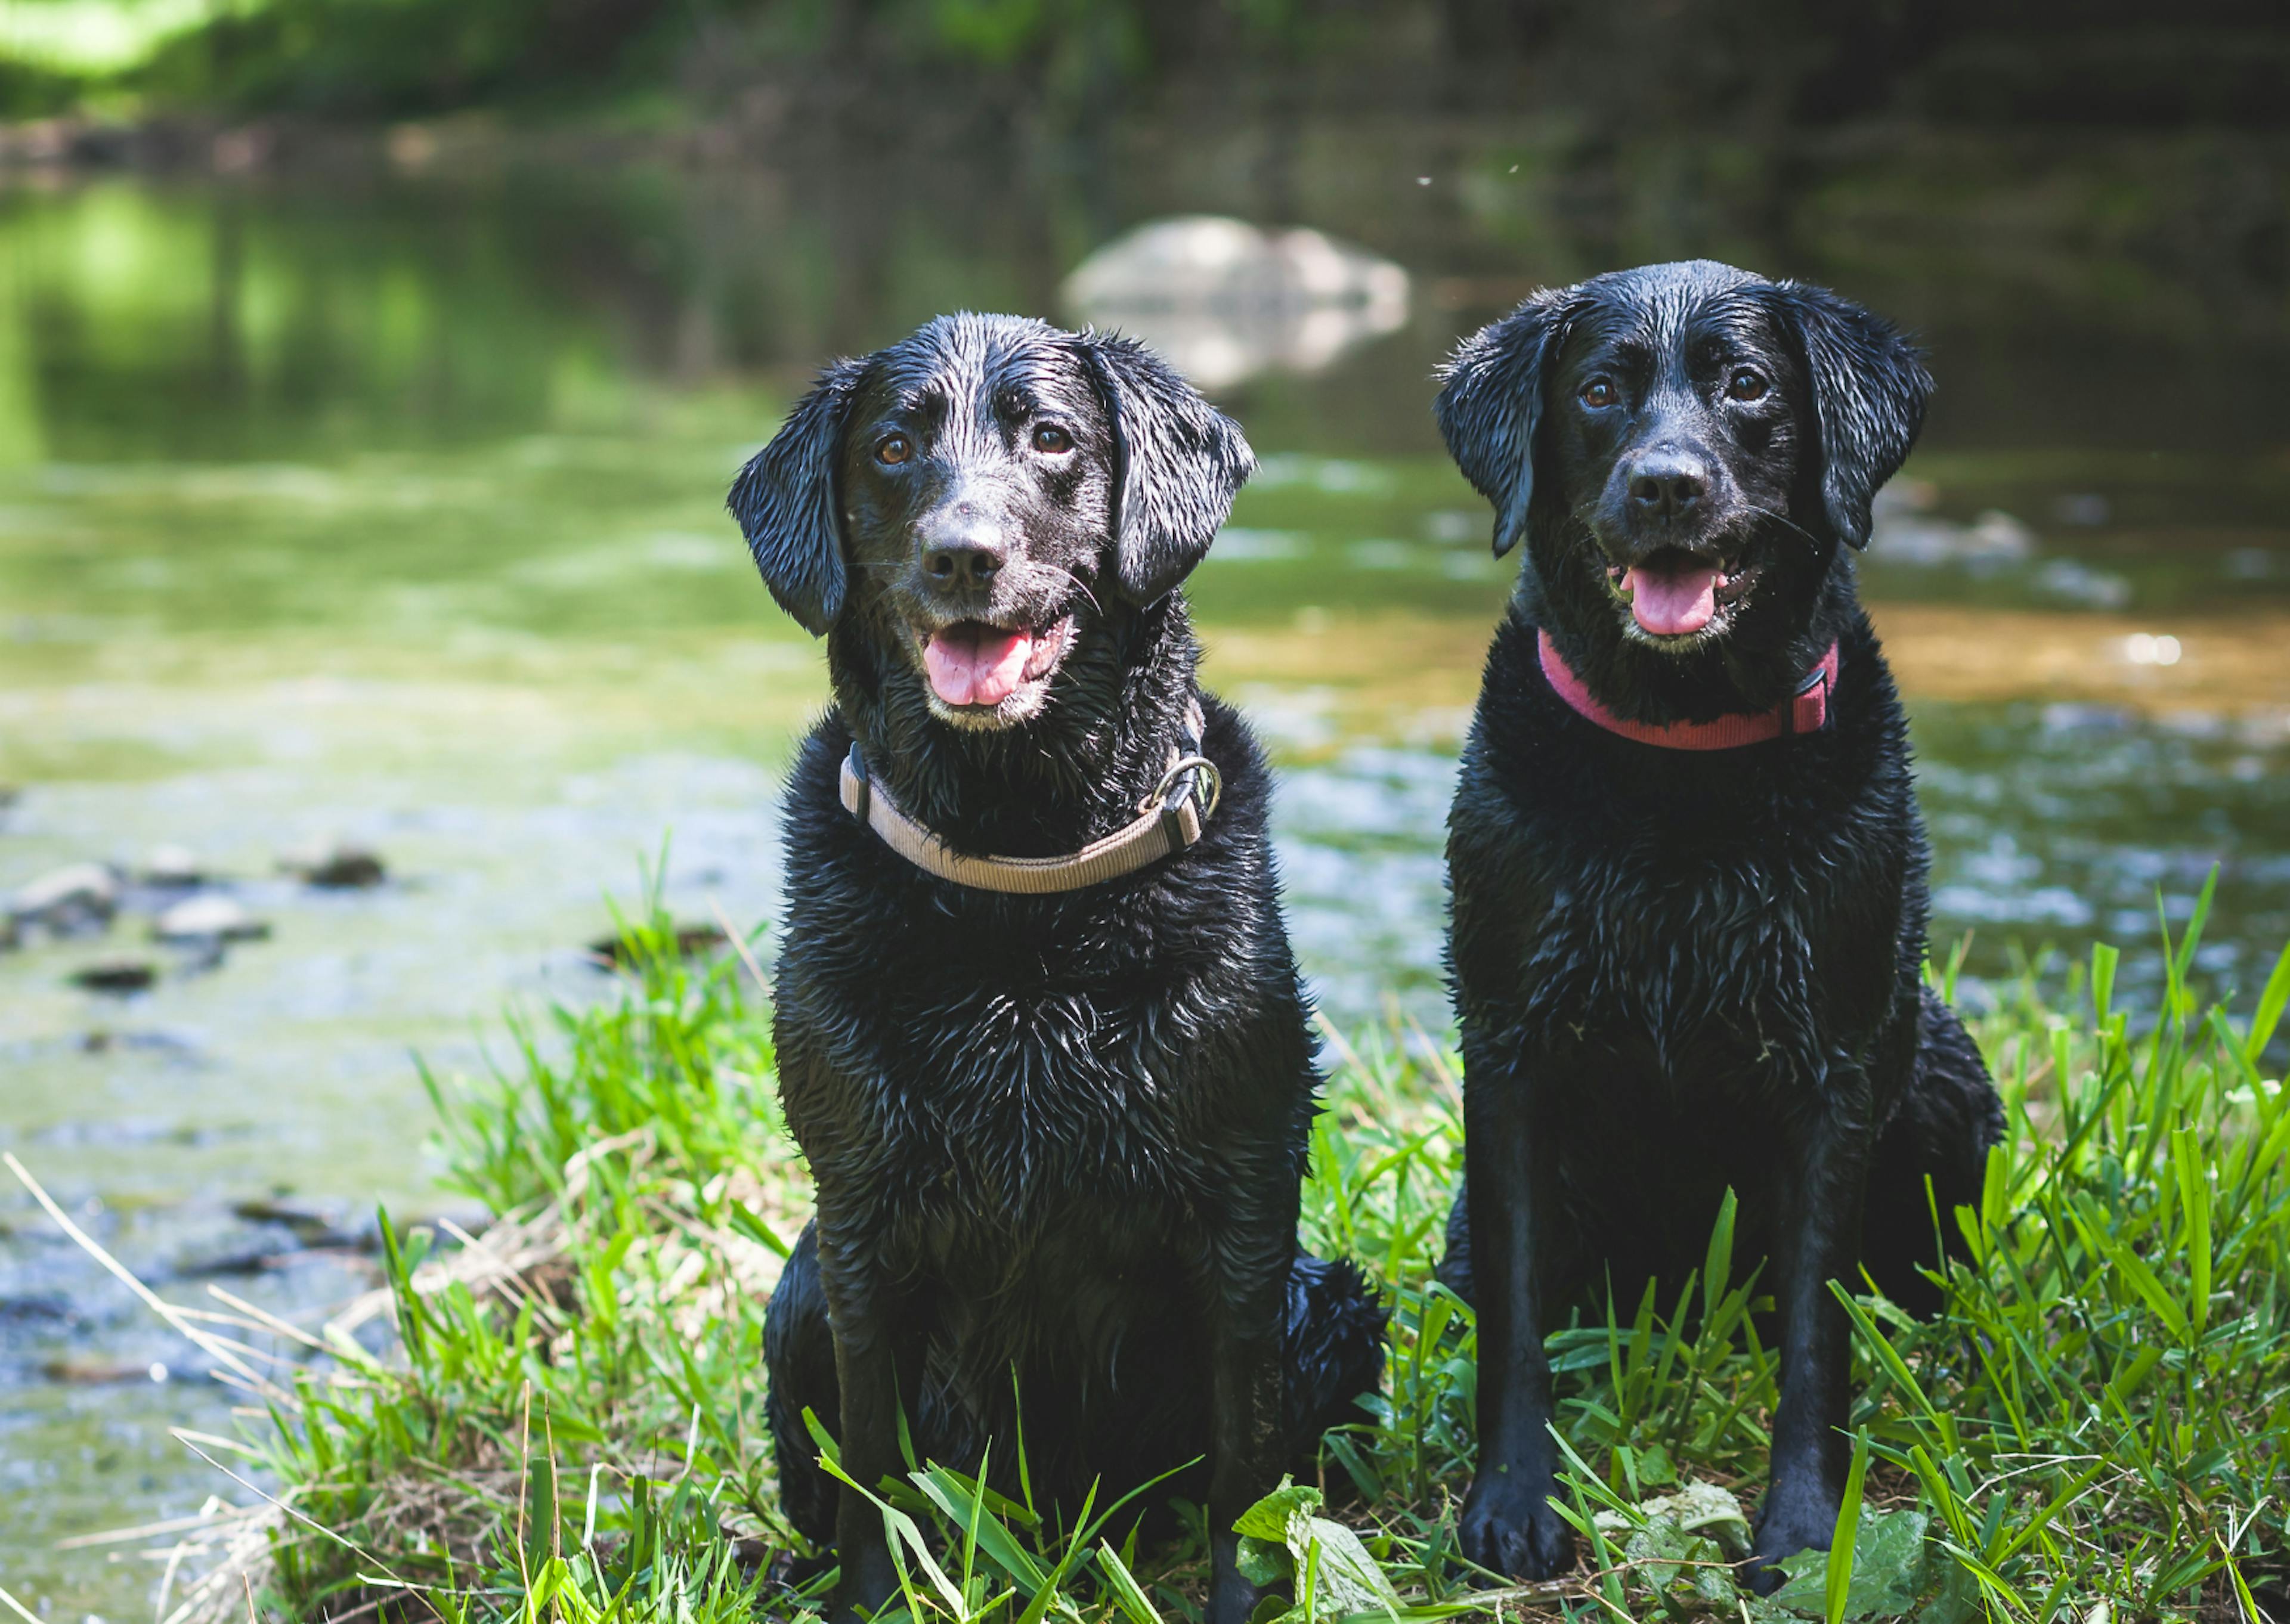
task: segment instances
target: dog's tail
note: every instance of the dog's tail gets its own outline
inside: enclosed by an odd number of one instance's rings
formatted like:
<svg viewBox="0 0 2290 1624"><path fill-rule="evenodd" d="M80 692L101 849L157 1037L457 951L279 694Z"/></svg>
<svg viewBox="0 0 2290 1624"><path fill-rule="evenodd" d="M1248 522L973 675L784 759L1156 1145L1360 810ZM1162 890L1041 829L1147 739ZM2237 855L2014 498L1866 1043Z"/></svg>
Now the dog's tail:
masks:
<svg viewBox="0 0 2290 1624"><path fill-rule="evenodd" d="M1381 1389L1389 1311L1355 1265L1346 1260L1326 1260L1299 1252L1289 1276L1285 1333L1285 1419L1295 1453L1309 1458L1329 1428L1367 1419L1355 1400Z"/></svg>

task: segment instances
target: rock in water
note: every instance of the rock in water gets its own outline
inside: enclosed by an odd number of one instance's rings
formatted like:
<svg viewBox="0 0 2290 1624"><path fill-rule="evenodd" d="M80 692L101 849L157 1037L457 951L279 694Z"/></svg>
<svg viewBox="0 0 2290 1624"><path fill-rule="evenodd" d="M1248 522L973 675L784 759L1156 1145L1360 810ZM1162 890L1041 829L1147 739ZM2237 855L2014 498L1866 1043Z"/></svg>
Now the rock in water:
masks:
<svg viewBox="0 0 2290 1624"><path fill-rule="evenodd" d="M38 927L53 933L67 934L106 927L118 906L119 887L116 876L105 866L92 862L72 865L36 879L16 892L9 902L9 914L15 924Z"/></svg>
<svg viewBox="0 0 2290 1624"><path fill-rule="evenodd" d="M1194 215L1149 222L1102 246L1071 272L1061 290L1062 302L1077 320L1118 329L1151 345L1197 386L1211 390L1229 387L1266 370L1319 372L1356 345L1405 325L1411 282L1403 267L1310 229L1268 230L1239 220Z"/></svg>
<svg viewBox="0 0 2290 1624"><path fill-rule="evenodd" d="M52 1382L71 1386L88 1387L164 1380L165 1366L156 1364L136 1364L105 1361L90 1357L69 1356L44 1362L39 1368L44 1378Z"/></svg>
<svg viewBox="0 0 2290 1624"><path fill-rule="evenodd" d="M280 1198L244 1200L232 1204L233 1215L250 1223L282 1226L292 1233L297 1244L304 1247L360 1247L369 1236L343 1222L344 1214L316 1205Z"/></svg>
<svg viewBox="0 0 2290 1624"><path fill-rule="evenodd" d="M709 955L728 945L728 937L719 926L705 923L675 927L675 950L679 958ZM627 937L617 935L598 939L589 945L588 955L601 964L623 966L634 962L637 952Z"/></svg>
<svg viewBox="0 0 2290 1624"><path fill-rule="evenodd" d="M140 877L143 884L156 888L186 888L202 884L208 876L196 854L185 847L175 844L163 844L153 849L148 856Z"/></svg>
<svg viewBox="0 0 2290 1624"><path fill-rule="evenodd" d="M153 934L162 941L190 943L255 940L268 937L271 930L268 923L254 918L241 904L230 898L215 894L192 897L164 910L155 919Z"/></svg>
<svg viewBox="0 0 2290 1624"><path fill-rule="evenodd" d="M371 850L346 844L287 853L280 858L279 868L301 878L311 886L327 889L357 889L379 885L388 875L380 857Z"/></svg>
<svg viewBox="0 0 2290 1624"><path fill-rule="evenodd" d="M156 983L156 969L150 962L138 959L116 958L98 961L74 972L69 979L73 984L91 991L123 995L147 990Z"/></svg>

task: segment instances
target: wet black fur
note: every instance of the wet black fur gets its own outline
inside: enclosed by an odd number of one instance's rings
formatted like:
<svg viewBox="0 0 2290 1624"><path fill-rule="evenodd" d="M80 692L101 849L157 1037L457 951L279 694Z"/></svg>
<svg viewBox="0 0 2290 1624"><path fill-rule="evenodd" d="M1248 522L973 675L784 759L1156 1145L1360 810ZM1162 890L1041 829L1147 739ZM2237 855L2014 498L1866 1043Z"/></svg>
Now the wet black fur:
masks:
<svg viewBox="0 0 2290 1624"><path fill-rule="evenodd" d="M1128 821L1163 772L1196 684L1197 649L1178 583L1205 550L1253 461L1239 431L1140 346L1000 316L940 319L885 352L833 366L734 485L732 501L774 597L827 642L835 706L805 743L785 795L786 908L774 999L778 1066L788 1119L815 1173L820 1207L774 1292L767 1323L770 1421L790 1519L842 1557L838 1612L880 1604L893 1582L878 1513L826 1476L799 1417L815 1412L861 1483L902 1469L896 1420L903 1404L917 1454L973 1468L989 1449L993 1480L1017 1492L1019 1397L1033 1493L1072 1510L1096 1480L1099 1504L1205 1456L1148 1498L1205 1500L1216 1529L1213 1620L1240 1624L1255 1596L1235 1566L1230 1522L1381 1381L1383 1312L1354 1269L1301 1255L1294 1233L1317 1082L1306 1004L1285 937L1266 837L1267 769L1238 716L1206 695L1205 752L1223 772L1223 800L1197 845L1124 879L1061 895L1021 898L957 887L911 867L840 808L836 771L855 736L877 781L961 851L1026 856L1069 852ZM965 615L1042 625L1069 612L1076 628L1037 713L1005 726L955 725L927 700L913 628ZM951 526L1008 550L989 587L936 586L914 561ZM1070 452L1037 455L1028 436L1052 420L1073 437ZM910 436L916 454L886 468L874 452L888 435Z"/></svg>
<svg viewBox="0 0 2290 1624"><path fill-rule="evenodd" d="M1876 638L1855 600L1851 552L1869 540L1870 498L1908 453L1931 384L1916 353L1888 324L1824 291L1699 262L1629 270L1539 295L1458 348L1437 407L1441 428L1463 472L1496 508L1495 548L1528 543L1518 588L1493 646L1450 819L1451 972L1466 1068L1467 1180L1453 1210L1445 1276L1479 1312L1479 1466L1462 1516L1465 1554L1495 1570L1540 1579L1572 1562L1573 1537L1551 1509L1550 1377L1541 1338L1576 1309L1630 1311L1649 1276L1677 1285L1702 1258L1724 1191L1739 1196L1738 1257L1768 1259L1760 1285L1776 1302L1782 1389L1752 1576L1769 1587L1774 1559L1830 1542L1847 1460L1847 1325L1825 1282L1860 1285L1862 1262L1894 1301L1930 1313L1936 1230L1953 1238L1952 1206L1974 1202L2001 1112L1983 1064L1957 1018L1918 979L1926 944L1926 843L1914 800L1904 716ZM1541 628L1610 710L1655 724L1772 707L1836 640L1842 668L1825 730L1725 751L1693 752L1629 741L1578 716L1549 686L1535 652ZM1610 575L1667 548L1736 559L1750 588L1709 635L1660 640L1641 632ZM1629 510L1630 473L1654 454L1693 459L1707 498L1681 519ZM1593 411L1584 392L1605 379L1617 404Z"/></svg>

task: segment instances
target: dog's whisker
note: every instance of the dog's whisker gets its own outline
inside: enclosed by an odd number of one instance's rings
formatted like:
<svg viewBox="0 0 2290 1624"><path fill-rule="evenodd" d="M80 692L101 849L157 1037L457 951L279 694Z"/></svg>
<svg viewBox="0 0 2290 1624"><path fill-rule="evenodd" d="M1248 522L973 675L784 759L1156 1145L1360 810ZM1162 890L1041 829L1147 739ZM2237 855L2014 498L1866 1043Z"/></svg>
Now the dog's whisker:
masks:
<svg viewBox="0 0 2290 1624"><path fill-rule="evenodd" d="M1092 607L1101 617L1104 614L1102 606L1082 577L1070 569L1060 565L1047 564L1043 567L1063 576L1075 590L1088 600Z"/></svg>
<svg viewBox="0 0 2290 1624"><path fill-rule="evenodd" d="M1820 545L1820 539L1786 515L1750 503L1747 509L1752 513L1771 519L1782 525L1801 538L1818 552Z"/></svg>

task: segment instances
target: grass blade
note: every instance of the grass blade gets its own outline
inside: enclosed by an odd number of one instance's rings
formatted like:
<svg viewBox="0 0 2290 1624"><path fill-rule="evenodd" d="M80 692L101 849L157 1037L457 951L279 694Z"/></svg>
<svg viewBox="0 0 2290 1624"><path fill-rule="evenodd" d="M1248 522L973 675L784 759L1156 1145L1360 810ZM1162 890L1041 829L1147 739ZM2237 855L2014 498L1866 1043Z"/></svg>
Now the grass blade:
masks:
<svg viewBox="0 0 2290 1624"><path fill-rule="evenodd" d="M1841 1624L1848 1604L1865 1477L1870 1456L1870 1438L1865 1428L1856 1435L1846 1483L1828 1556L1825 1579L1826 1624Z"/></svg>

